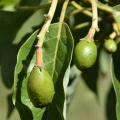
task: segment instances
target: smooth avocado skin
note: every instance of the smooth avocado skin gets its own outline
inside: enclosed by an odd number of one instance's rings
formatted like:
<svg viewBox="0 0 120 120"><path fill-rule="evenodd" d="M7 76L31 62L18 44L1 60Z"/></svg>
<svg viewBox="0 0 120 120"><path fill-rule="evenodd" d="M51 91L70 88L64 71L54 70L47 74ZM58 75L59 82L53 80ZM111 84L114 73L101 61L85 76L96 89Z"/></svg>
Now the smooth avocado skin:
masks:
<svg viewBox="0 0 120 120"><path fill-rule="evenodd" d="M35 107L42 107L46 106L50 103L52 102L54 95L55 91L54 90L54 85L51 77L47 71L47 70L43 68L43 69L40 70L39 67L35 66L31 72L29 78L28 77L27 89L29 97L31 101Z"/></svg>
<svg viewBox="0 0 120 120"><path fill-rule="evenodd" d="M74 53L75 55L75 61L76 65L80 70L84 69L89 68L95 63L97 56L97 47L94 42L95 41L92 41L85 39L83 40L82 40L76 45Z"/></svg>
<svg viewBox="0 0 120 120"><path fill-rule="evenodd" d="M107 52L112 53L116 52L117 48L117 46L116 42L112 39L107 39L109 40L105 40L104 44L104 48L105 48Z"/></svg>

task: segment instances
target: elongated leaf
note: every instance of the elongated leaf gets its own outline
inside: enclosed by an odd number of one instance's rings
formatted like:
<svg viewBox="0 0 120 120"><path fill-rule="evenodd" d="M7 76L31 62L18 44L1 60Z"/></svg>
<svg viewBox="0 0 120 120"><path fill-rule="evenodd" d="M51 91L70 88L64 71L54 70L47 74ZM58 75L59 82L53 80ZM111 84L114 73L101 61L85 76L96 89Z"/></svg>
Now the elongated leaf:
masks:
<svg viewBox="0 0 120 120"><path fill-rule="evenodd" d="M34 13L30 11L20 11L12 12L4 11L0 11L0 29L1 27L0 32L0 46L1 44L0 48L4 45L2 44L7 44L5 43L9 44L14 40L15 36L24 22Z"/></svg>
<svg viewBox="0 0 120 120"><path fill-rule="evenodd" d="M23 45L20 49L18 54L17 63L15 68L14 81L14 93L13 100L21 116L22 120L27 120L25 119L34 120L60 120L65 118L65 114L64 110L65 106L65 91L69 78L68 73L69 75L69 66L71 61L73 48L73 39L69 29L67 25L62 23L55 23L57 24L52 24L49 29L49 31L46 35L44 42L43 49L43 56L44 64L46 68L52 77L55 85L55 95L53 101L48 107L40 109L33 106L29 99L27 92L26 83L27 85L27 78L33 67L35 63L35 57L34 50L35 52L34 46L35 40L37 36L37 31L31 35L31 36ZM63 114L64 111L64 116Z"/></svg>
<svg viewBox="0 0 120 120"><path fill-rule="evenodd" d="M15 5L19 3L21 1L19 0L1 0L0 3L0 5Z"/></svg>
<svg viewBox="0 0 120 120"><path fill-rule="evenodd" d="M116 108L117 120L120 120L120 45L119 43L117 52L113 55L111 64L111 68L112 80L114 88L116 95L117 101Z"/></svg>
<svg viewBox="0 0 120 120"><path fill-rule="evenodd" d="M14 81L14 88L13 101L17 108L20 114L22 120L28 119L32 120L33 116L32 117L32 113L29 108L25 105L24 104L22 100L23 99L28 98L27 92L26 91L26 81L27 69L30 63L30 58L31 60L34 53L34 49L35 50L33 45L34 45L35 40L37 36L37 31L31 35L31 36L20 49L18 54L16 68L15 66ZM28 99L28 104L30 100Z"/></svg>
<svg viewBox="0 0 120 120"><path fill-rule="evenodd" d="M26 34L33 32L33 28L39 25L43 22L44 18L43 20L43 11L41 10L39 10L32 15L23 23L21 27L17 33L15 38L13 42L13 44L18 44L20 41L21 43L21 41Z"/></svg>

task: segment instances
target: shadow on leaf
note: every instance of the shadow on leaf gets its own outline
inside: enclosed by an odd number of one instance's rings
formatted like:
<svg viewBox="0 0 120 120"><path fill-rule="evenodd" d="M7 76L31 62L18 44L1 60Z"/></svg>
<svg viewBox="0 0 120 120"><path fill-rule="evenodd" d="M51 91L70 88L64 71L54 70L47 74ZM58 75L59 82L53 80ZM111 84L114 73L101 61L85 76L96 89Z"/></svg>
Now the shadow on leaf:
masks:
<svg viewBox="0 0 120 120"><path fill-rule="evenodd" d="M23 67L21 71L18 76L19 82L18 80L17 86L16 101L16 106L20 114L21 119L24 120L28 120L26 119L33 120L33 116L31 111L27 106L22 103L21 98L21 92L22 84L25 84L23 80L24 80L24 79L27 75L27 70L29 65L34 53L35 49L35 47L31 47L33 48L31 49L29 54L26 59L27 60L22 61ZM32 45L35 46L35 44Z"/></svg>

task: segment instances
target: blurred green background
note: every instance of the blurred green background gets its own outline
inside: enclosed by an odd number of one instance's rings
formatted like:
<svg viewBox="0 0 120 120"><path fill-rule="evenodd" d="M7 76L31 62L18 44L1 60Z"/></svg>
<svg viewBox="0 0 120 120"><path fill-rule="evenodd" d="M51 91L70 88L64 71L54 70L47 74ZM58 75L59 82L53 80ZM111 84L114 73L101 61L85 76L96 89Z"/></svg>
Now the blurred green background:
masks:
<svg viewBox="0 0 120 120"><path fill-rule="evenodd" d="M33 11L35 10L19 10L22 9L18 7L16 11L15 5L16 6L35 6L40 4L44 4L48 2L48 0L1 0L0 3L1 8L0 13L0 120L20 120L20 117L12 102L12 97L14 74L14 69L16 62L17 57L17 53L19 49L22 44L28 37L31 33L42 25L44 20L43 15L47 8L47 7L43 10ZM116 100L114 91L112 85L110 73L110 56L103 49L99 53L99 58L94 66L90 69L82 73L74 66L72 61L71 67L70 82L68 87L67 96L67 120L116 120L115 109ZM74 30L72 26L82 23L83 21L87 21L91 22L91 18L87 17L82 14L68 17L71 12L73 8L70 6L67 11L66 20L70 27L73 33L75 40L75 45L78 41L80 37L81 38L85 35L88 30L88 27L84 29L80 29ZM101 30L101 34L96 37L97 40L100 40L106 36L111 32L111 23L102 24L108 20L107 16L101 12L99 13L104 17L104 21L100 23ZM120 2L116 0L113 4L111 0L100 0L105 3L109 1L109 5L115 5ZM53 22L58 21L58 17L60 12L61 11L57 10Z"/></svg>

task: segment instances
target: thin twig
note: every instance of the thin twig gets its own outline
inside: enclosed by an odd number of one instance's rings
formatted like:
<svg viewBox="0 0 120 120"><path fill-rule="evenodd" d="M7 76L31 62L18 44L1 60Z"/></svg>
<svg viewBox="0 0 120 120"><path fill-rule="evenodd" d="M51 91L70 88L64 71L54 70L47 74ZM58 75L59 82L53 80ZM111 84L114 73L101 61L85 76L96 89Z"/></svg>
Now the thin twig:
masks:
<svg viewBox="0 0 120 120"><path fill-rule="evenodd" d="M90 17L92 17L92 12L90 11L86 8L81 6L81 5L74 1L72 1L71 4L73 6L78 10L74 10L71 14L75 14L79 12L81 12L86 15ZM98 20L101 21L101 19L102 18L98 17Z"/></svg>
<svg viewBox="0 0 120 120"><path fill-rule="evenodd" d="M90 4L91 2L92 7L92 11L93 15L92 24L87 36L90 40L92 40L94 36L96 31L99 31L98 24L98 16L97 5L96 1L98 0L89 0Z"/></svg>
<svg viewBox="0 0 120 120"><path fill-rule="evenodd" d="M66 10L69 2L69 0L65 0L63 4L62 10L61 13L59 22L63 22L65 17Z"/></svg>
<svg viewBox="0 0 120 120"><path fill-rule="evenodd" d="M69 1L70 0L65 0L63 4L63 5L60 16L59 23L60 21L58 33L58 38L60 38L60 37L61 33L60 35L62 28L62 24L60 24L64 22L64 20L66 11Z"/></svg>
<svg viewBox="0 0 120 120"><path fill-rule="evenodd" d="M58 0L52 0L52 1L49 11L47 15L45 15L46 19L46 20L39 34L38 35L38 42L36 46L36 65L40 68L44 67L43 66L42 52L42 48L43 42L45 38L45 36L48 30L52 20L57 6Z"/></svg>
<svg viewBox="0 0 120 120"><path fill-rule="evenodd" d="M57 6L58 0L52 0L51 6L47 15L45 15L46 19L45 23L42 28L39 34L38 35L38 41L37 46L42 47L44 38L47 31L48 31L50 24L52 20Z"/></svg>
<svg viewBox="0 0 120 120"><path fill-rule="evenodd" d="M97 7L102 10L107 12L112 13L113 11L112 7L109 6L104 4L97 0Z"/></svg>
<svg viewBox="0 0 120 120"><path fill-rule="evenodd" d="M90 22L86 22L79 24L74 27L75 30L80 29L81 29L90 25Z"/></svg>
<svg viewBox="0 0 120 120"><path fill-rule="evenodd" d="M59 22L60 24L59 23L58 36L57 36L59 40L60 38L61 33L60 35L62 28L62 24L64 21L65 15L69 1L70 0L65 0L63 4L60 16Z"/></svg>
<svg viewBox="0 0 120 120"><path fill-rule="evenodd" d="M76 2L74 1L72 1L71 4L73 6L79 10L80 11L81 11L88 16L92 17L92 13L91 12L87 10Z"/></svg>
<svg viewBox="0 0 120 120"><path fill-rule="evenodd" d="M95 30L96 28L96 31L99 31L98 24L98 14L97 7L96 0L90 0L92 5L92 11L93 15L92 22L92 26Z"/></svg>
<svg viewBox="0 0 120 120"><path fill-rule="evenodd" d="M75 15L81 12L79 9L76 9L72 11L71 14L71 15Z"/></svg>

